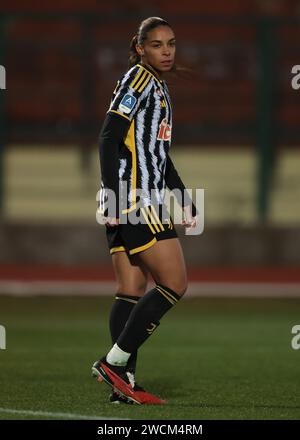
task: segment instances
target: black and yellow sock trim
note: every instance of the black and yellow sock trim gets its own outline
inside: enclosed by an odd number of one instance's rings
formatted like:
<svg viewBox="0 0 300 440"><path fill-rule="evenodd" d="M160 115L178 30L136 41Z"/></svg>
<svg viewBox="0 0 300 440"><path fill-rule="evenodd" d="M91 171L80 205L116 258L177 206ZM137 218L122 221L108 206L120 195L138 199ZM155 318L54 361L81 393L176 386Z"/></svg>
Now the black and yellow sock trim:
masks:
<svg viewBox="0 0 300 440"><path fill-rule="evenodd" d="M115 297L116 300L123 300L132 303L136 304L140 298L136 296L127 295L119 293L117 293Z"/></svg>
<svg viewBox="0 0 300 440"><path fill-rule="evenodd" d="M156 284L155 288L173 305L174 305L179 301L180 297L179 295L170 289L158 284Z"/></svg>

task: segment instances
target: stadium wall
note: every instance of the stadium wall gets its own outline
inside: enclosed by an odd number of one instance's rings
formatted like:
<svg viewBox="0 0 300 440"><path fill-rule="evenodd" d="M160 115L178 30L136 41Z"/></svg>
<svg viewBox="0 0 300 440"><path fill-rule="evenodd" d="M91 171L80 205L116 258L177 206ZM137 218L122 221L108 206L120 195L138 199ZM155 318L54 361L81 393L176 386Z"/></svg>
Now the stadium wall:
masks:
<svg viewBox="0 0 300 440"><path fill-rule="evenodd" d="M181 240L186 260L188 265L249 266L260 266L264 265L281 266L295 266L300 264L300 255L298 251L300 247L300 228L268 227L261 226L241 227L227 225L223 227L207 227L204 234L197 236L185 236L181 226L176 227ZM104 227L97 225L93 226L75 225L28 225L16 224L3 224L0 230L0 264L55 264L66 265L99 264L111 263L107 245Z"/></svg>

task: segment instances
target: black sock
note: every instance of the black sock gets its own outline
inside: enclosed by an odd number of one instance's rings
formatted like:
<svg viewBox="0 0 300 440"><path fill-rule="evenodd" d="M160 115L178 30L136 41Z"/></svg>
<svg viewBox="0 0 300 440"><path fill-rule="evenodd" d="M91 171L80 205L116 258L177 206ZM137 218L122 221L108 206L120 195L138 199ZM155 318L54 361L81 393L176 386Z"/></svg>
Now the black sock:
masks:
<svg viewBox="0 0 300 440"><path fill-rule="evenodd" d="M127 295L122 293L116 293L115 300L110 311L109 324L112 342L114 344L122 332L129 317L132 311L136 305L140 297ZM134 374L136 370L137 354L137 350L132 353L128 361L127 366L127 370Z"/></svg>
<svg viewBox="0 0 300 440"><path fill-rule="evenodd" d="M128 320L121 334L116 341L118 346L124 351L130 353L134 353L146 340L153 332L160 323L159 320L165 313L177 303L180 298L180 296L169 288L158 284L153 289L148 292L141 298L132 311Z"/></svg>

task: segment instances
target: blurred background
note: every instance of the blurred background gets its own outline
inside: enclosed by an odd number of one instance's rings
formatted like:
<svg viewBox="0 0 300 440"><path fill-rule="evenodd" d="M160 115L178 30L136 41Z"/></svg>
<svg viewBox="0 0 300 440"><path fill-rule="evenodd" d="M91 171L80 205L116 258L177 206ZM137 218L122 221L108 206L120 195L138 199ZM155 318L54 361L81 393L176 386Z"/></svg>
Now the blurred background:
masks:
<svg viewBox="0 0 300 440"><path fill-rule="evenodd" d="M141 21L148 16L161 16L170 23L177 37L177 63L193 70L193 75L169 79L174 109L174 133L171 155L187 188L205 188L205 230L201 236L184 236L184 231L178 226L190 276L190 294L263 295L300 295L300 90L292 89L292 67L299 64L300 6L297 0L216 0L211 2L187 1L123 1L69 0L37 2L12 0L8 3L1 2L0 31L0 64L6 68L6 89L0 91L0 292L21 294L46 293L110 294L115 288L104 228L96 223L96 195L100 182L97 138L116 82L126 70L129 44Z"/></svg>
<svg viewBox="0 0 300 440"><path fill-rule="evenodd" d="M292 67L300 64L300 6L297 0L198 0L110 1L83 0L35 1L0 0L0 65L6 70L6 89L2 88L4 69L0 68L1 79L0 100L0 323L6 330L6 351L0 341L0 418L78 418L103 417L194 419L300 419L299 344L292 349L291 342L300 314L300 90L292 88ZM108 319L116 288L104 227L96 223L96 197L100 181L97 139L116 82L126 70L129 44L141 21L150 16L161 16L170 23L177 37L177 62L194 72L168 78L174 109L174 131L171 155L187 188L203 188L205 192L205 223L203 235L186 237L181 226L177 226L188 268L189 286L181 304L165 317L159 329L139 352L137 378L140 385L171 402L164 407L112 407L107 403L109 390L90 379L90 365L111 347Z"/></svg>

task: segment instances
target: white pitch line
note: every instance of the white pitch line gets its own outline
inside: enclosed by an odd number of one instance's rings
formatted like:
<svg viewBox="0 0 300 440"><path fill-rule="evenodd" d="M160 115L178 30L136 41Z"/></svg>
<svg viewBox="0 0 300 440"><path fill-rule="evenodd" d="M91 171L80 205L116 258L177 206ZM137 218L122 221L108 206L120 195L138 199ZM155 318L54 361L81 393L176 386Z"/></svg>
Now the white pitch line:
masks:
<svg viewBox="0 0 300 440"><path fill-rule="evenodd" d="M0 413L15 414L23 415L49 417L54 418L71 419L78 420L76 419L87 420L131 420L129 419L123 418L103 417L99 417L84 415L75 414L67 413L60 413L39 411L25 410L19 410L8 408L0 408Z"/></svg>

